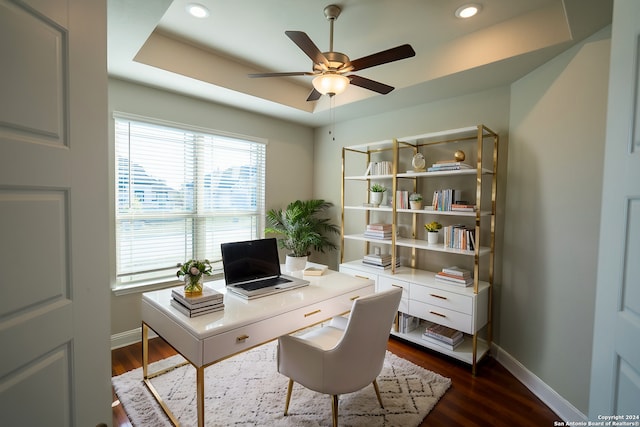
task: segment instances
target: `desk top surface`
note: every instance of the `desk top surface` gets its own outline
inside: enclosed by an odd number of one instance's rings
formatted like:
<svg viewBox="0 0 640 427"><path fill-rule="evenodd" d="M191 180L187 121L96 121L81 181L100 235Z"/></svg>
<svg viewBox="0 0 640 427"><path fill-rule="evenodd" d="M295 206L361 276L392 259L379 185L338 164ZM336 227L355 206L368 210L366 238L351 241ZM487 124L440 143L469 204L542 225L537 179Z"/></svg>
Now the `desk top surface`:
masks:
<svg viewBox="0 0 640 427"><path fill-rule="evenodd" d="M171 288L143 293L142 298L143 309L142 314L142 321L147 322L145 308L160 312L197 337L203 338L266 319L284 313L324 301L360 289L367 289L372 292L373 282L367 279L357 278L328 269L322 276L304 276L311 284L303 287L256 299L246 300L226 290L224 280L206 282L205 285L224 294L224 310L190 318L180 312L171 305Z"/></svg>

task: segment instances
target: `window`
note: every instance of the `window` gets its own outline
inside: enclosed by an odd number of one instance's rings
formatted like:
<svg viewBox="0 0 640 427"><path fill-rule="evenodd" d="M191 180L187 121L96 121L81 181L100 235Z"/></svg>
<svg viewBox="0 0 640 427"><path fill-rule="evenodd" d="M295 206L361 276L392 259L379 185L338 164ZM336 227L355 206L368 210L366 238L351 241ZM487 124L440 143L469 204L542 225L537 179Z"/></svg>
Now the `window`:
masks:
<svg viewBox="0 0 640 427"><path fill-rule="evenodd" d="M115 140L117 285L129 285L138 282L160 282L176 279L177 264L193 258L220 261L220 243L261 238L264 233L265 160L266 142L236 137L159 122L134 120L129 117L115 115Z"/></svg>

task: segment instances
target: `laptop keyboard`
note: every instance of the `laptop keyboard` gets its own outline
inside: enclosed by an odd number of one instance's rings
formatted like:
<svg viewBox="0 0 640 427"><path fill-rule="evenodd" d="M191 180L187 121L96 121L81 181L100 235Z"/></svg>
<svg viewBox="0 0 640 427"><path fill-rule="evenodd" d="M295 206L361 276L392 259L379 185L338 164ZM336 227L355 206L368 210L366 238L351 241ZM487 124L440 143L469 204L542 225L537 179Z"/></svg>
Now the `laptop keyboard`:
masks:
<svg viewBox="0 0 640 427"><path fill-rule="evenodd" d="M279 277L274 277L276 278L271 278L243 284L236 285L236 287L243 289L247 291L252 291L281 284L291 282L291 280L285 278Z"/></svg>

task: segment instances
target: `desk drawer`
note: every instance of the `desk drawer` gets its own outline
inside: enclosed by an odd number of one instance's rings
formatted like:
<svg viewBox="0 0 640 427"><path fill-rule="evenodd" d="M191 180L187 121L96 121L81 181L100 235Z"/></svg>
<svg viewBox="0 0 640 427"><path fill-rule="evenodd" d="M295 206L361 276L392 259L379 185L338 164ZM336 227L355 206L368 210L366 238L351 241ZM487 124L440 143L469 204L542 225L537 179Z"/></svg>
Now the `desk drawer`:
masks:
<svg viewBox="0 0 640 427"><path fill-rule="evenodd" d="M436 306L470 315L473 315L473 297L468 295L464 295L457 293L417 284L411 283L410 293L411 299Z"/></svg>
<svg viewBox="0 0 640 427"><path fill-rule="evenodd" d="M408 302L410 291L410 283L405 281L394 278L392 277L383 276L379 277L377 289L380 291L383 291L391 289L395 287L399 287L403 289L399 309L400 312L406 312L408 309Z"/></svg>
<svg viewBox="0 0 640 427"><path fill-rule="evenodd" d="M288 334L292 332L321 322L351 310L354 299L373 292L373 285L319 303L288 312L219 334L205 339L203 346L203 361L206 366L231 354L238 353L271 340L275 336Z"/></svg>
<svg viewBox="0 0 640 427"><path fill-rule="evenodd" d="M409 314L433 322L467 333L472 334L473 332L473 319L471 315L464 314L457 311L452 310L418 301L412 299L409 302Z"/></svg>
<svg viewBox="0 0 640 427"><path fill-rule="evenodd" d="M340 265L339 270L342 273L347 274L353 277L361 278L365 279L372 280L377 287L378 275L373 273L356 269L348 266Z"/></svg>

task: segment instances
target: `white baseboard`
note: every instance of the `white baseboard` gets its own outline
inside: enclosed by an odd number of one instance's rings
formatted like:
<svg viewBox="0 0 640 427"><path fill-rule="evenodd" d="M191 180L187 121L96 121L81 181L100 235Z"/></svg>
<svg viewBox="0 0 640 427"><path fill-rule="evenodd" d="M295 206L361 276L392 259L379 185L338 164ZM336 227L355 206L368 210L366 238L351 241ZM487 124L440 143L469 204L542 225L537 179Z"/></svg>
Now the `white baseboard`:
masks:
<svg viewBox="0 0 640 427"><path fill-rule="evenodd" d="M565 422L588 421L587 416L582 413L569 402L561 396L512 356L495 344L492 346L494 358L517 379L522 383Z"/></svg>
<svg viewBox="0 0 640 427"><path fill-rule="evenodd" d="M141 341L141 327L135 329L111 335L111 350L130 345ZM152 330L149 330L149 338L153 338L157 336Z"/></svg>

